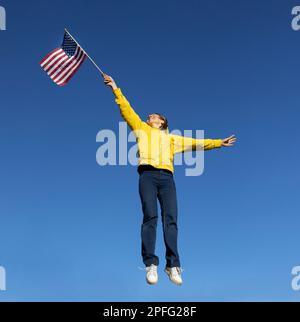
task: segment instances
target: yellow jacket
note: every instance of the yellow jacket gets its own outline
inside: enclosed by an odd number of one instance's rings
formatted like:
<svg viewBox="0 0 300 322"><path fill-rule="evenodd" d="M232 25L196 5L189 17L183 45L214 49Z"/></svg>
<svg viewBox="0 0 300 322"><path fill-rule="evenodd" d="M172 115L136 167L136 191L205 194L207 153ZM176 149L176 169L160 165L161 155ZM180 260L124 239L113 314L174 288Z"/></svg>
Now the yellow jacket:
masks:
<svg viewBox="0 0 300 322"><path fill-rule="evenodd" d="M122 93L119 87L112 91L116 97L115 102L119 105L121 114L128 125L134 132L137 139L139 156L138 165L145 164L149 164L157 168L166 169L174 172L173 162L174 154L187 151L200 150L200 149L209 150L215 148L220 148L222 145L222 139L198 139L172 134L170 134L168 129L162 130L152 127L140 119L139 115L135 112L126 98Z"/></svg>

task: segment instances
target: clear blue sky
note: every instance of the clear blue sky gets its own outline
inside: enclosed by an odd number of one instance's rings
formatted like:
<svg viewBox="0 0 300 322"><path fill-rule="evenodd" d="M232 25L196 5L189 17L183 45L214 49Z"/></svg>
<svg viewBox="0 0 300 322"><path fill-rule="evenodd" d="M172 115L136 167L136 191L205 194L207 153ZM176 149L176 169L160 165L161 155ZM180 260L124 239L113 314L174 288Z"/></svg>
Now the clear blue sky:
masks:
<svg viewBox="0 0 300 322"><path fill-rule="evenodd" d="M21 300L63 301L142 300L156 301L219 300L300 300L300 293L291 289L291 267L300 265L299 206L299 101L300 33L291 29L291 10L299 1L190 0L148 1L11 1L0 1L7 11L7 31L0 32L1 143L0 192L0 264L7 270L7 292L0 292L0 301ZM160 258L159 283L152 288L145 283L145 273L136 267L143 265L140 253L140 228L142 214L138 191L138 175L133 165L100 167L96 162L96 135L102 128L117 131L121 116L113 96L92 64L87 60L68 85L62 89L52 83L38 65L41 58L60 44L66 25L107 74L112 76L142 118L150 112L160 112L169 118L170 129L204 129L206 138L223 138L234 133L239 139L234 147L205 152L205 172L199 177L185 177L185 166L175 166L179 211L179 251L182 263L184 284L180 287L173 286L163 271L165 251L160 218L158 226L157 253Z"/></svg>

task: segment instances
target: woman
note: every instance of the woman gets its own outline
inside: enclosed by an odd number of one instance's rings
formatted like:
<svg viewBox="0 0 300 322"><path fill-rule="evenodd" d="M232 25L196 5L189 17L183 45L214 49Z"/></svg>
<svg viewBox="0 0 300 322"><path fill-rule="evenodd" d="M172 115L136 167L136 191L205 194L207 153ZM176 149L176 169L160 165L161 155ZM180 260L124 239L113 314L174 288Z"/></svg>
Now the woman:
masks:
<svg viewBox="0 0 300 322"><path fill-rule="evenodd" d="M191 150L195 150L199 147L205 150L216 148L232 146L236 139L233 135L225 139L205 139L201 140L177 135L169 134L167 118L158 113L150 114L145 122L141 120L119 88L111 77L104 74L104 83L111 88L115 96L115 102L119 105L121 114L124 119L137 137L139 158L138 162L139 184L139 193L141 201L143 213L143 221L141 226L142 252L143 263L146 265L146 279L149 284L156 284L158 280L157 268L159 264L159 259L155 252L156 232L158 216L157 213L157 197L160 203L164 238L166 253L165 255L166 261L165 271L171 281L177 285L182 285L182 271L178 252L177 241L178 232L177 223L177 207L176 188L173 176L174 169L173 164L173 160L174 154Z"/></svg>

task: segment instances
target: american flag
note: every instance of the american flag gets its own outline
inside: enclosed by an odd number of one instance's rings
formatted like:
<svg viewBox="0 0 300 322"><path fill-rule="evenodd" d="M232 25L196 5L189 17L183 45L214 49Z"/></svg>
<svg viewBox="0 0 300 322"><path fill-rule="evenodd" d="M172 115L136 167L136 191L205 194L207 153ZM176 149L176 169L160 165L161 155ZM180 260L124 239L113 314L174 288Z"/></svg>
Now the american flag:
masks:
<svg viewBox="0 0 300 322"><path fill-rule="evenodd" d="M65 31L63 42L61 47L57 48L52 51L42 59L39 63L44 70L57 85L62 86L66 85L79 68L84 61L87 55L83 50L73 39L68 33L69 32Z"/></svg>

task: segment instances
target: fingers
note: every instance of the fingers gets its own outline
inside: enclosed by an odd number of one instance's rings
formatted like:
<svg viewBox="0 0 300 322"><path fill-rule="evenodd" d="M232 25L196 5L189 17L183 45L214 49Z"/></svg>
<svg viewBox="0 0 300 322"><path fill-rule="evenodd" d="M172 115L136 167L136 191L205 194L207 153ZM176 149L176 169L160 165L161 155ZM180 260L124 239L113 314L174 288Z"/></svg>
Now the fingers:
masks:
<svg viewBox="0 0 300 322"><path fill-rule="evenodd" d="M222 145L227 147L228 146L233 146L234 144L234 142L230 141L228 142L223 142Z"/></svg>
<svg viewBox="0 0 300 322"><path fill-rule="evenodd" d="M103 74L103 77L105 81L113 81L112 77L106 74Z"/></svg>
<svg viewBox="0 0 300 322"><path fill-rule="evenodd" d="M226 147L230 147L233 146L237 139L235 136L236 135L231 135L231 136L224 139L222 143L222 145Z"/></svg>
<svg viewBox="0 0 300 322"><path fill-rule="evenodd" d="M106 74L103 74L104 79L104 83L107 85L112 85L114 81L113 81L112 77Z"/></svg>
<svg viewBox="0 0 300 322"><path fill-rule="evenodd" d="M232 143L236 141L238 139L234 136L236 135L231 135L231 136L224 139L223 142L230 143Z"/></svg>
<svg viewBox="0 0 300 322"><path fill-rule="evenodd" d="M231 135L231 136L226 138L225 140L230 140L231 139L236 140L235 135Z"/></svg>

